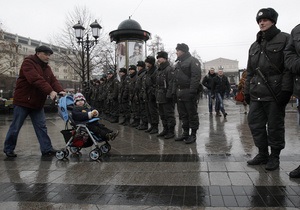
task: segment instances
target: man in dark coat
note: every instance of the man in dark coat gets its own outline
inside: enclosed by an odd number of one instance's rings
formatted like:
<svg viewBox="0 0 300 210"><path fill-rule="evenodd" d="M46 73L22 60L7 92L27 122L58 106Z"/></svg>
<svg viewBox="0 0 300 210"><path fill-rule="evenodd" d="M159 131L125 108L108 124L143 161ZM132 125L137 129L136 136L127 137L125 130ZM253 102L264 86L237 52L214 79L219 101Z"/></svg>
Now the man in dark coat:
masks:
<svg viewBox="0 0 300 210"><path fill-rule="evenodd" d="M147 69L146 74L143 80L142 85L145 90L145 94L146 104L145 102L146 108L147 117L148 119L148 123L150 123L150 127L145 131L151 134L154 134L158 133L158 127L159 119L158 108L157 106L155 93L156 81L157 69L155 63L155 59L153 56L149 56L145 59L146 71Z"/></svg>
<svg viewBox="0 0 300 210"><path fill-rule="evenodd" d="M198 106L197 101L199 92L199 88L201 77L201 66L200 62L189 53L189 46L183 43L181 44L177 44L176 50L177 58L177 63L175 67L175 76L173 88L173 93L177 94L176 95L177 101L177 106L179 117L182 121L182 127L183 131L182 135L174 140L176 141L185 141L186 144L190 144L196 142L196 134L199 127L199 118L197 110ZM191 128L191 135L189 133Z"/></svg>
<svg viewBox="0 0 300 210"><path fill-rule="evenodd" d="M300 42L299 44L300 36L300 24L298 25L292 29L291 34L291 38L290 36L289 42L284 52L285 56L285 64L286 66L289 70L293 77L293 81L291 84L293 83L294 87L293 88L293 95L299 99L300 97ZM292 178L300 178L300 166L298 166L295 170L291 171L289 175Z"/></svg>
<svg viewBox="0 0 300 210"><path fill-rule="evenodd" d="M119 73L120 78L119 89L119 104L120 114L124 115L123 116L123 121L120 122L120 124L126 126L130 124L130 116L129 97L129 85L130 79L127 74L127 69L125 68L120 68Z"/></svg>
<svg viewBox="0 0 300 210"><path fill-rule="evenodd" d="M66 94L54 75L53 74L51 68L48 64L50 57L54 52L47 46L40 46L36 48L36 54L26 57L23 62L20 71L16 84L13 103L14 105L14 113L13 120L7 133L4 145L4 153L9 157L15 157L17 156L14 150L16 146L19 132L24 122L28 115L30 116L32 123L40 145L42 156L50 156L55 155L56 151L52 146L51 141L47 133L46 121L43 107L47 98L48 94L53 101L56 97L58 92L63 95Z"/></svg>
<svg viewBox="0 0 300 210"><path fill-rule="evenodd" d="M109 106L110 117L109 120L112 123L118 123L119 121L119 104L118 99L119 85L119 81L116 76L116 74L114 70L109 70L107 74L107 86L106 84L107 92L107 102Z"/></svg>
<svg viewBox="0 0 300 210"><path fill-rule="evenodd" d="M171 67L168 58L168 52L162 51L157 53L157 59L159 66L157 70L156 83L156 101L158 105L159 114L163 125L163 131L156 136L163 137L167 139L173 138L175 135L174 131L176 123L175 116L175 104L173 98L172 92L174 76L174 68Z"/></svg>
<svg viewBox="0 0 300 210"><path fill-rule="evenodd" d="M273 8L264 8L259 10L256 16L256 20L259 26L260 30L257 34L257 39L251 46L249 50L249 55L247 69L247 76L245 88L245 100L250 106L248 117L248 122L256 147L258 147L258 154L252 159L247 162L250 165L266 164L265 170L275 170L279 168L279 156L281 151L285 146L285 131L284 122L286 105L289 101L292 93L290 74L284 66L284 55L283 51L287 44L289 39L289 35L280 31L276 26L278 14ZM271 149L271 153L269 156L269 146Z"/></svg>
<svg viewBox="0 0 300 210"><path fill-rule="evenodd" d="M216 105L217 109L216 112L216 116L220 116L219 110L220 111L221 111L225 119L227 115L227 114L225 111L224 103L223 102L225 94L230 92L230 84L227 77L224 75L223 68L219 66L218 75L213 78L212 82L212 86L211 93L212 91L211 97L216 99Z"/></svg>
<svg viewBox="0 0 300 210"><path fill-rule="evenodd" d="M131 117L133 120L130 125L130 126L135 127L139 126L140 122L140 120L138 111L139 101L136 92L137 71L135 65L130 65L129 68L129 78L130 76L129 85L129 100Z"/></svg>
<svg viewBox="0 0 300 210"><path fill-rule="evenodd" d="M215 70L214 68L210 68L210 69L207 75L203 78L202 83L207 89L208 100L208 104L210 116L212 114L213 106L213 101L211 97L211 91L213 78L216 76ZM215 106L215 111L217 112L218 110L216 109L217 107Z"/></svg>

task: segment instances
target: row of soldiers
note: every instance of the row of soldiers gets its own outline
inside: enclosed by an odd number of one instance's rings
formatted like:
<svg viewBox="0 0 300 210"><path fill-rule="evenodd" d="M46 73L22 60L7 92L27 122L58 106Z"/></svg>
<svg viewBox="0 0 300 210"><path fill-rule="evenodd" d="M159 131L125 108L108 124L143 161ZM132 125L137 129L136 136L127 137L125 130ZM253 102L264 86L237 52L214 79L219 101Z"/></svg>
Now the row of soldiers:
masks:
<svg viewBox="0 0 300 210"><path fill-rule="evenodd" d="M175 104L172 97L172 82L174 74L174 68L171 67L168 61L168 54L163 51L158 53L157 60L164 60L158 67L155 65L156 61L153 56L148 56L145 61L138 61L136 65L130 65L128 69L124 68L120 68L119 73L119 80L115 71L111 70L107 72L107 76L94 81L89 93L91 105L97 108L100 112L102 117L112 123L118 123L122 125L135 127L139 130L143 130L152 134L157 134L159 131L158 127L159 121L159 108L158 103L166 103L165 92L168 91L171 99L168 104L170 109L166 111L173 110L171 113L163 113L165 117L163 117L164 130L157 135L166 138L166 139L174 137L175 120L174 111Z"/></svg>
<svg viewBox="0 0 300 210"><path fill-rule="evenodd" d="M98 109L101 114L102 118L108 120L112 123L118 123L127 126L131 126L149 133L168 139L175 137L175 127L176 123L175 116L176 88L174 88L175 80L175 70L170 64L168 60L168 52L162 51L157 53L157 57L149 56L143 61L138 61L136 65L130 65L128 69L124 68L120 68L117 76L115 71L111 70L107 72L107 76L94 81L87 97L91 105ZM200 122L196 122L196 129L192 130L193 137L189 139L189 127L185 128L184 136L176 137L174 141L185 141L185 143L192 143L196 141L196 132ZM159 121L160 117L164 129L160 133L158 127ZM178 86L179 90L186 87L182 87ZM189 84L186 84L187 88L189 88ZM156 58L158 66L156 66ZM182 117L186 118L186 114ZM184 123L188 126L189 123Z"/></svg>

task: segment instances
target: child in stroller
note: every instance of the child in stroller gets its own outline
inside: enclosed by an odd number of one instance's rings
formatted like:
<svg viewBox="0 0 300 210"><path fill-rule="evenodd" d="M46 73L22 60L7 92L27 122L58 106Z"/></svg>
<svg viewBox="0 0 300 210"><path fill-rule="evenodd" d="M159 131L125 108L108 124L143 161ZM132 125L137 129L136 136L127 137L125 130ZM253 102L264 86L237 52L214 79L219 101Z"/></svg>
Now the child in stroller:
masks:
<svg viewBox="0 0 300 210"><path fill-rule="evenodd" d="M90 152L90 157L92 160L96 160L101 157L102 153L108 153L111 147L108 141L110 140L114 140L118 134L118 131L114 132L103 125L104 124L99 123L98 112L97 110L93 110L89 104L87 103L85 97L80 93L78 93L73 96L75 97L67 96L63 97L59 99L59 113L62 118L66 123L66 129L61 131L64 136L66 143L66 148L57 152L56 157L61 160L69 155L68 147L72 153L77 153L83 148L92 146L94 144L96 148ZM98 146L97 142L105 142L105 144ZM68 122L72 127L72 129L68 129Z"/></svg>
<svg viewBox="0 0 300 210"><path fill-rule="evenodd" d="M94 118L98 117L99 113L96 109L92 109L92 108L86 101L85 97L80 93L76 93L74 96L74 106L72 112L72 118L76 124L88 123L86 125L89 130L93 132L96 136L100 137L102 140L106 141L110 140L114 140L118 134L118 131L114 132L106 127L97 120L92 122L87 123L87 122L93 118Z"/></svg>

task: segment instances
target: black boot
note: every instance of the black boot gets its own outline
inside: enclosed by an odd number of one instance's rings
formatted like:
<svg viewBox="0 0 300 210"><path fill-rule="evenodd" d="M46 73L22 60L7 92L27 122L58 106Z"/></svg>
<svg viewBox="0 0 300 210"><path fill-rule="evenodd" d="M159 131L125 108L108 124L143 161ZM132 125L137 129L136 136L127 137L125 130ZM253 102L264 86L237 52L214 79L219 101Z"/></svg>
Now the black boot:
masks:
<svg viewBox="0 0 300 210"><path fill-rule="evenodd" d="M189 137L189 130L184 130L181 136L180 136L176 138L175 137L175 141L183 141Z"/></svg>
<svg viewBox="0 0 300 210"><path fill-rule="evenodd" d="M124 125L124 124L126 121L125 117L119 124L120 125Z"/></svg>
<svg viewBox="0 0 300 210"><path fill-rule="evenodd" d="M164 137L164 139L169 139L174 137L175 136L174 127L170 127L168 130L168 131Z"/></svg>
<svg viewBox="0 0 300 210"><path fill-rule="evenodd" d="M158 134L157 137L162 137L166 135L168 131L168 130L167 126L163 126L163 131Z"/></svg>
<svg viewBox="0 0 300 210"><path fill-rule="evenodd" d="M150 132L148 133L150 134L154 134L158 133L159 129L158 131L158 125L156 124L151 126L153 127L152 128Z"/></svg>
<svg viewBox="0 0 300 210"><path fill-rule="evenodd" d="M133 119L135 120L131 123L131 127L135 127L139 126L140 120L141 119Z"/></svg>
<svg viewBox="0 0 300 210"><path fill-rule="evenodd" d="M147 130L148 127L146 123L144 123L140 124L137 128L139 130Z"/></svg>
<svg viewBox="0 0 300 210"><path fill-rule="evenodd" d="M196 139L196 134L197 130L193 129L192 128L192 132L191 135L188 137L189 138L185 140L186 145L187 144L190 144L195 142L197 138Z"/></svg>
<svg viewBox="0 0 300 210"><path fill-rule="evenodd" d="M265 148L263 149L259 149L259 153L252 159L247 161L247 164L250 165L255 165L266 164L268 161L269 156L268 149L269 148Z"/></svg>
<svg viewBox="0 0 300 210"><path fill-rule="evenodd" d="M289 177L292 178L300 178L300 166L298 166L298 167L289 173Z"/></svg>
<svg viewBox="0 0 300 210"><path fill-rule="evenodd" d="M280 151L282 150L276 149L271 148L271 153L269 157L269 159L266 165L265 169L271 171L275 170L279 168L279 163L280 165L279 159Z"/></svg>

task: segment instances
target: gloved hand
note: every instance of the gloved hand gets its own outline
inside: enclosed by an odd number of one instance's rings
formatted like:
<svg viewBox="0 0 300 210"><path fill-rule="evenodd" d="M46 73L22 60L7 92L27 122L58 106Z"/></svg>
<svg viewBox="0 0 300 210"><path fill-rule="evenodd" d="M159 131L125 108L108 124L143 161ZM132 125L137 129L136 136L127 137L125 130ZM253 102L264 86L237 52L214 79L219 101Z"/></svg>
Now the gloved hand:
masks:
<svg viewBox="0 0 300 210"><path fill-rule="evenodd" d="M250 104L251 98L250 99L250 94L245 94L244 97L245 102L248 104Z"/></svg>
<svg viewBox="0 0 300 210"><path fill-rule="evenodd" d="M292 93L293 92L285 91L281 91L278 98L278 105L282 106L286 106L290 100Z"/></svg>

